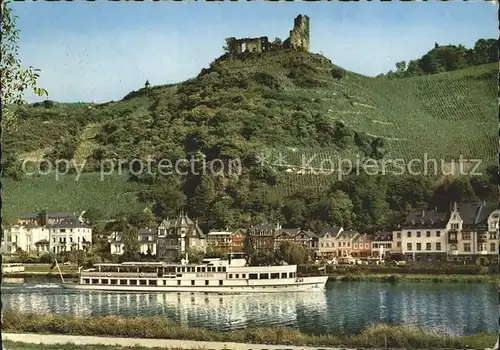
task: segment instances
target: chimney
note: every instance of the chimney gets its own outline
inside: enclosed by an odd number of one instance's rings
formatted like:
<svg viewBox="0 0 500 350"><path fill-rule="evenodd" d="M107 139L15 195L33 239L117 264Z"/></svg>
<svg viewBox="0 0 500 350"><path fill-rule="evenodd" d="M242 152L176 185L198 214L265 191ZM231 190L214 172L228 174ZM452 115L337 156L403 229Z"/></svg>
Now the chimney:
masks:
<svg viewBox="0 0 500 350"><path fill-rule="evenodd" d="M425 209L423 209L422 212L422 217L426 216L425 215Z"/></svg>
<svg viewBox="0 0 500 350"><path fill-rule="evenodd" d="M457 211L457 204L455 200L453 203L453 211Z"/></svg>

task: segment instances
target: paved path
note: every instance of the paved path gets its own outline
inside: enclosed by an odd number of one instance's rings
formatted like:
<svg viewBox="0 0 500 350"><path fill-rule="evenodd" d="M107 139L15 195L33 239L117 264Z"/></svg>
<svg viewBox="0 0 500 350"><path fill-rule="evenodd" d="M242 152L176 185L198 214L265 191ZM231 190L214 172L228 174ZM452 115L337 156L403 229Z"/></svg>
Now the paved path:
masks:
<svg viewBox="0 0 500 350"><path fill-rule="evenodd" d="M12 341L35 344L61 344L72 343L76 345L89 345L93 344L106 345L136 346L149 347L158 347L186 349L237 350L319 350L354 350L356 349L338 348L310 347L279 345L252 344L234 343L210 342L182 340L160 339L122 338L86 336L58 335L26 334L3 333L1 338Z"/></svg>

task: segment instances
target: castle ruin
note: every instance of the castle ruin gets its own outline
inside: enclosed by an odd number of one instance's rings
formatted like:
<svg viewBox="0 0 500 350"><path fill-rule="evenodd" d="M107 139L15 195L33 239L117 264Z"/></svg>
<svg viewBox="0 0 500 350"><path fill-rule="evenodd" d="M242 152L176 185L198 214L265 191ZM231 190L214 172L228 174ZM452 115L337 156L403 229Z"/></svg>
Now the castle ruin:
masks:
<svg viewBox="0 0 500 350"><path fill-rule="evenodd" d="M276 43L271 44L266 36L255 38L243 38L237 39L233 37L226 39L227 49L230 54L239 54L251 52L260 53L268 51L272 49L286 49L298 51L309 51L310 44L309 39L309 17L305 15L298 15L294 21L294 27L290 32L290 36L282 43L280 47L276 47Z"/></svg>

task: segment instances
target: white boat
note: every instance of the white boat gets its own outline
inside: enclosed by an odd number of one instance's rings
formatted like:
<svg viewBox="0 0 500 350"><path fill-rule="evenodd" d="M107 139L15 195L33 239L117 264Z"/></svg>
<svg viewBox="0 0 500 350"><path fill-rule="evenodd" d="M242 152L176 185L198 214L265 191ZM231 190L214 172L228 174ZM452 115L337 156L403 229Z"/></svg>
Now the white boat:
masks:
<svg viewBox="0 0 500 350"><path fill-rule="evenodd" d="M152 263L134 262L126 262L119 264L96 264L92 271L80 271L78 283L63 282L62 287L69 289L107 291L156 292L190 292L213 293L269 293L314 290L323 289L327 281L328 276L306 277L297 277L297 265L267 266L247 266L246 260L241 258L235 259L229 258L229 260L213 259L206 259L200 264L189 264L186 258L181 264L173 264L161 262Z"/></svg>

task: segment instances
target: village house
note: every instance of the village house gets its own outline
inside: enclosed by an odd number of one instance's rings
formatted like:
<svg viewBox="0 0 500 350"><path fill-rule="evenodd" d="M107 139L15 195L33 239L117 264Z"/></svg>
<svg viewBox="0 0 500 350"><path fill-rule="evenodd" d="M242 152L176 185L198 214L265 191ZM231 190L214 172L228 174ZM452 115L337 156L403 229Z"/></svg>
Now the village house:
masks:
<svg viewBox="0 0 500 350"><path fill-rule="evenodd" d="M45 210L38 213L32 213L21 216L18 220L16 224L4 231L4 240L2 243L2 252L6 254L14 254L19 250L31 253L43 254L48 252L55 253L74 250L90 250L92 241L92 228L84 224L83 215L86 212L56 212L52 213Z"/></svg>
<svg viewBox="0 0 500 350"><path fill-rule="evenodd" d="M86 224L76 219L71 219L69 220L59 221L53 224L47 226L49 230L49 246L50 252L56 254L76 250L81 250L90 251L92 244L92 228Z"/></svg>
<svg viewBox="0 0 500 350"><path fill-rule="evenodd" d="M143 254L156 255L157 253L157 229L153 228L142 228L138 230L137 239L139 243L139 253ZM125 245L124 242L124 232L113 232L110 236L109 240L110 246L110 253L114 255L120 255L124 254Z"/></svg>
<svg viewBox="0 0 500 350"><path fill-rule="evenodd" d="M295 235L294 242L297 244L299 244L304 246L310 250L311 257L314 258L318 255L317 254L319 243L319 239L318 235L313 232L309 230L299 230L299 232Z"/></svg>
<svg viewBox="0 0 500 350"><path fill-rule="evenodd" d="M318 235L318 246L317 257L320 259L324 259L329 260L337 256L337 249L336 245L337 243L336 238L339 234L339 233L343 232L343 228L339 226L335 226L331 227L324 227Z"/></svg>
<svg viewBox="0 0 500 350"><path fill-rule="evenodd" d="M404 257L408 262L427 263L445 262L447 253L447 240L446 236L447 228L454 225L449 219L449 214L435 211L424 211L409 213L407 216L405 222L402 226L401 230L402 236L401 241L402 249L402 253Z"/></svg>
<svg viewBox="0 0 500 350"><path fill-rule="evenodd" d="M207 249L213 248L217 249L223 253L244 253L244 245L245 231L242 229L238 229L233 231L226 228L226 230L213 230L207 233L206 241L207 245Z"/></svg>
<svg viewBox="0 0 500 350"><path fill-rule="evenodd" d="M366 234L361 235L361 234L354 238L353 243L352 251L351 255L355 258L366 259L372 256L372 237Z"/></svg>
<svg viewBox="0 0 500 350"><path fill-rule="evenodd" d="M279 223L273 224L266 223L262 223L251 227L248 231L248 238L247 242L250 248L257 252L263 252L274 253L275 249L275 240L276 232L281 229L281 225Z"/></svg>
<svg viewBox="0 0 500 350"><path fill-rule="evenodd" d="M157 254L158 258L173 261L183 257L188 250L197 250L202 252L206 252L206 236L199 226L197 222L193 222L186 214L181 213L178 218L169 220L168 218L160 223L157 228Z"/></svg>
<svg viewBox="0 0 500 350"><path fill-rule="evenodd" d="M354 241L360 234L356 231L352 230L344 230L339 233L335 239L337 248L337 255L339 263L348 262L352 257L352 252Z"/></svg>
<svg viewBox="0 0 500 350"><path fill-rule="evenodd" d="M469 203L453 204L448 227L448 238L449 248L448 261L466 262L486 265L498 262L498 225L500 214L497 203L490 203L483 202L479 203Z"/></svg>
<svg viewBox="0 0 500 350"><path fill-rule="evenodd" d="M387 232L383 231L375 233L372 237L371 254L372 258L373 257L385 260L392 256L393 253L397 251L395 237L399 237L401 239L401 232ZM401 244L399 241L399 247Z"/></svg>

